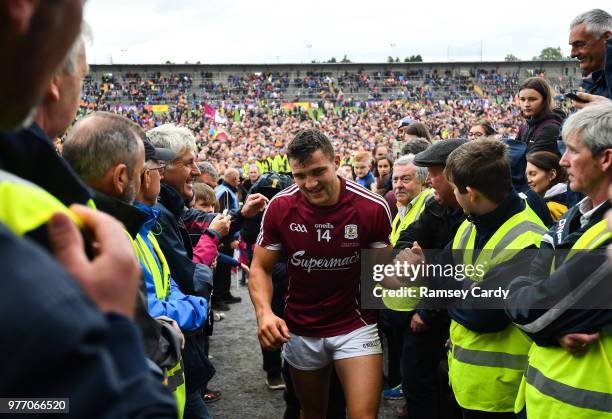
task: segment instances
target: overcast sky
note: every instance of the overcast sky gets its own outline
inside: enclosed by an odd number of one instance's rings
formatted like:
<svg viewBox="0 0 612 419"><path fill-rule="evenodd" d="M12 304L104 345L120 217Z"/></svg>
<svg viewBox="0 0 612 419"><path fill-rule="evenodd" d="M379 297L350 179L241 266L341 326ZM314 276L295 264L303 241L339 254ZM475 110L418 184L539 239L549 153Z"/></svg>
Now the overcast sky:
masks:
<svg viewBox="0 0 612 419"><path fill-rule="evenodd" d="M422 54L424 61L476 61L483 60L502 60L509 52L522 59L530 59L546 47L561 47L564 55L568 55L568 25L574 16L592 8L605 7L602 2L586 1L536 1L532 0L464 1L409 0L399 1L371 0L303 0L90 0L86 3L85 16L93 31L93 42L88 48L89 63L160 63L169 60L176 63L197 62L214 64L223 63L297 63L326 60L333 56L339 60L346 54L352 62L384 62L389 55L402 59L413 54Z"/></svg>

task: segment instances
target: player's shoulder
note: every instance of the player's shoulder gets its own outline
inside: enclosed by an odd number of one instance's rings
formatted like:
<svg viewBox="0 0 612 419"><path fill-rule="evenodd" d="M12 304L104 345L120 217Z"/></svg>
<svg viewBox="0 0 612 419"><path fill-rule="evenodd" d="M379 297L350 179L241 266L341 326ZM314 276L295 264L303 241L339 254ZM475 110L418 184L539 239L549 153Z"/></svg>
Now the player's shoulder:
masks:
<svg viewBox="0 0 612 419"><path fill-rule="evenodd" d="M366 211L380 211L382 210L391 217L390 211L387 203L382 196L367 189L355 182L347 179L346 184L346 192L352 201L357 203L356 207L363 209Z"/></svg>

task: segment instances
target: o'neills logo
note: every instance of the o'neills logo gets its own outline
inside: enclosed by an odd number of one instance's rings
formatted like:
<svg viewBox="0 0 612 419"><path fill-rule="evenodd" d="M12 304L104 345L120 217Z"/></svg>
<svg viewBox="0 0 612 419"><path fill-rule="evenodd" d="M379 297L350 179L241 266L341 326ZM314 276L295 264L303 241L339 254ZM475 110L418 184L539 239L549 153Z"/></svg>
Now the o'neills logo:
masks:
<svg viewBox="0 0 612 419"><path fill-rule="evenodd" d="M294 253L290 261L292 265L304 269L308 272L319 270L345 270L350 269L350 266L360 261L360 252L355 251L352 256L348 256L343 258L304 258L305 251L301 250Z"/></svg>

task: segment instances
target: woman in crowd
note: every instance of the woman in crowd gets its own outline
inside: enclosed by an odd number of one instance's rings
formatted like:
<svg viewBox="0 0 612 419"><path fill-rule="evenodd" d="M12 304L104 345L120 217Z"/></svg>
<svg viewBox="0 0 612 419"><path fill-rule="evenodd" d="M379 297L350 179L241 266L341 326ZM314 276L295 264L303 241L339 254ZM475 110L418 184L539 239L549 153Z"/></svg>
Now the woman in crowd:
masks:
<svg viewBox="0 0 612 419"><path fill-rule="evenodd" d="M554 222L558 221L568 209L567 204L567 174L564 168L559 165L560 157L554 153L543 151L527 154L527 159L526 174L530 188L542 196L548 207Z"/></svg>
<svg viewBox="0 0 612 419"><path fill-rule="evenodd" d="M372 191L377 193L383 196L390 190L387 185L392 172L393 164L393 159L389 156L384 156L376 159L374 166L374 175L377 181L371 185Z"/></svg>
<svg viewBox="0 0 612 419"><path fill-rule="evenodd" d="M474 140L488 137L497 134L497 132L491 123L487 120L483 119L476 121L474 125L470 128L468 135L468 140Z"/></svg>
<svg viewBox="0 0 612 419"><path fill-rule="evenodd" d="M565 117L565 113L560 109L553 109L553 93L552 89L546 80L540 77L532 77L523 81L519 87L518 100L522 116L526 119L525 123L520 127L517 140L526 144L528 153L539 151L548 151L560 155L557 144L557 140L559 136L561 124Z"/></svg>
<svg viewBox="0 0 612 419"><path fill-rule="evenodd" d="M407 141L418 138L423 138L432 143L432 137L429 131L426 126L422 123L418 122L414 122L409 125L400 129L401 134L401 138L403 141Z"/></svg>

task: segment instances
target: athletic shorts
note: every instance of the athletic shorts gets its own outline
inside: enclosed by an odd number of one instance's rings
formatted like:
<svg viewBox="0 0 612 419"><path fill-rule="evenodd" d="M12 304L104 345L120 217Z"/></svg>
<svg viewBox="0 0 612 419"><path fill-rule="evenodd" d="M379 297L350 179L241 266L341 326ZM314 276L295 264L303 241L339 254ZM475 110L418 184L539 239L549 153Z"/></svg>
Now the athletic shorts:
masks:
<svg viewBox="0 0 612 419"><path fill-rule="evenodd" d="M381 343L378 335L377 324L362 327L347 334L331 337L324 338L314 337L305 337L293 334L290 334L290 340L283 345L282 353L283 357L290 365L299 370L314 370L324 368L332 362L338 360L368 355L376 355L382 353Z"/></svg>

